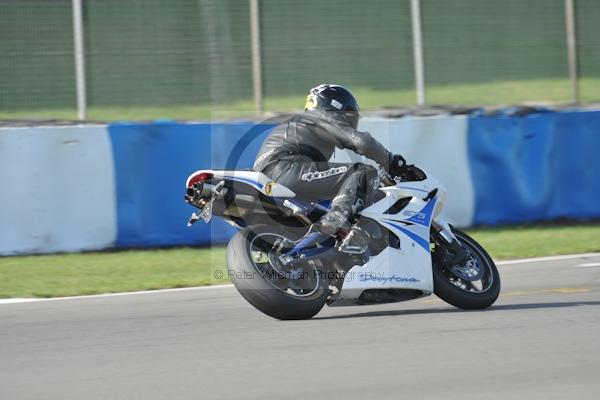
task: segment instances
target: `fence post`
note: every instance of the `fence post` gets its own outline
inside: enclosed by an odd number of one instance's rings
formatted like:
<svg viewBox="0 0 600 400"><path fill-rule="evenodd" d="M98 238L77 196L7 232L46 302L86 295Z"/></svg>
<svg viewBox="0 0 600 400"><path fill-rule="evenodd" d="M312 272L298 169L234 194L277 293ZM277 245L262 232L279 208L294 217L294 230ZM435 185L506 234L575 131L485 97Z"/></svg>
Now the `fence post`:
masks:
<svg viewBox="0 0 600 400"><path fill-rule="evenodd" d="M86 96L85 60L84 46L83 29L82 0L72 0L73 21L74 43L76 82L77 110L79 120L85 120L87 111Z"/></svg>
<svg viewBox="0 0 600 400"><path fill-rule="evenodd" d="M571 84L572 96L572 100L574 104L579 103L578 73L577 68L576 30L575 13L575 0L565 0L566 35L567 48L568 52L569 76Z"/></svg>
<svg viewBox="0 0 600 400"><path fill-rule="evenodd" d="M421 8L420 0L411 0L411 18L412 28L413 48L414 68L414 72L417 96L417 105L422 106L426 104L425 93L424 70L423 48L422 33Z"/></svg>
<svg viewBox="0 0 600 400"><path fill-rule="evenodd" d="M262 72L261 53L260 26L260 17L259 0L250 0L250 19L251 41L252 70L253 88L255 108L256 115L260 116L263 111Z"/></svg>

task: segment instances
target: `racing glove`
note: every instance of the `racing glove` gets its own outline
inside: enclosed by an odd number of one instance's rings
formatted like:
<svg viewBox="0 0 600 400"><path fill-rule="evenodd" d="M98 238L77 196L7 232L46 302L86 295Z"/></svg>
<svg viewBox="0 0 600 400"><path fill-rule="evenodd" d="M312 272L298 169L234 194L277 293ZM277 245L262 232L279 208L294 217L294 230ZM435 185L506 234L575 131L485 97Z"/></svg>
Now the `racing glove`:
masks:
<svg viewBox="0 0 600 400"><path fill-rule="evenodd" d="M406 165L406 160L400 155L397 154L392 156L390 163L389 170L388 172L393 176L398 176L402 175L405 170Z"/></svg>

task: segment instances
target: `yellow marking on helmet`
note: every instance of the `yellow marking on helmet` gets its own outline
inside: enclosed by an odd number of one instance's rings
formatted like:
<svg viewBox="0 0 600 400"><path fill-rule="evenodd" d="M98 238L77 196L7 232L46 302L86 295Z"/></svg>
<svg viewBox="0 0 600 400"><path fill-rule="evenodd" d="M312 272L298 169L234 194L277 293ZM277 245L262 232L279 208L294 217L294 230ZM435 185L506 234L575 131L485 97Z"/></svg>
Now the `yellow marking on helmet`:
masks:
<svg viewBox="0 0 600 400"><path fill-rule="evenodd" d="M317 104L317 99L315 94L311 93L309 93L306 99L305 108L307 110L312 110L316 109L318 102Z"/></svg>

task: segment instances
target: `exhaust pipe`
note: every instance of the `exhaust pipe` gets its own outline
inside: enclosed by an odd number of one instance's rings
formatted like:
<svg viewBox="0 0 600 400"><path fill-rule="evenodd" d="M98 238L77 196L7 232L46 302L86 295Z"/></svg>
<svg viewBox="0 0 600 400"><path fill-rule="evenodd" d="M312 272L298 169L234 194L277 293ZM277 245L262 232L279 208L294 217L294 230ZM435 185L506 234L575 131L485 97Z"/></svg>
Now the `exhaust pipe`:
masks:
<svg viewBox="0 0 600 400"><path fill-rule="evenodd" d="M214 194L223 195L227 190L222 188L217 194L217 185L212 184L203 182L199 182L188 188L187 188L185 197L184 197L187 202L195 205L199 202L203 200L209 200Z"/></svg>
<svg viewBox="0 0 600 400"><path fill-rule="evenodd" d="M200 200L204 199L208 199L212 196L215 191L215 187L214 185L202 182L199 182L188 188L187 187L185 199L189 202L194 203Z"/></svg>

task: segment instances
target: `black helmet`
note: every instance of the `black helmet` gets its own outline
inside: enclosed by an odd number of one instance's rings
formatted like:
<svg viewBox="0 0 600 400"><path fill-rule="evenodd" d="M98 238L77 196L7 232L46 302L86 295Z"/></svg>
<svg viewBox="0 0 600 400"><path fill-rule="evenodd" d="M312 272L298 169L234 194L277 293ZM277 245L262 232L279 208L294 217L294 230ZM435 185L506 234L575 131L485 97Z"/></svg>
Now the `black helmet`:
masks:
<svg viewBox="0 0 600 400"><path fill-rule="evenodd" d="M338 115L345 119L346 122L356 129L358 123L360 110L357 101L350 91L342 86L333 84L322 84L311 89L308 94L305 105L305 111L317 110L337 112L333 115Z"/></svg>

